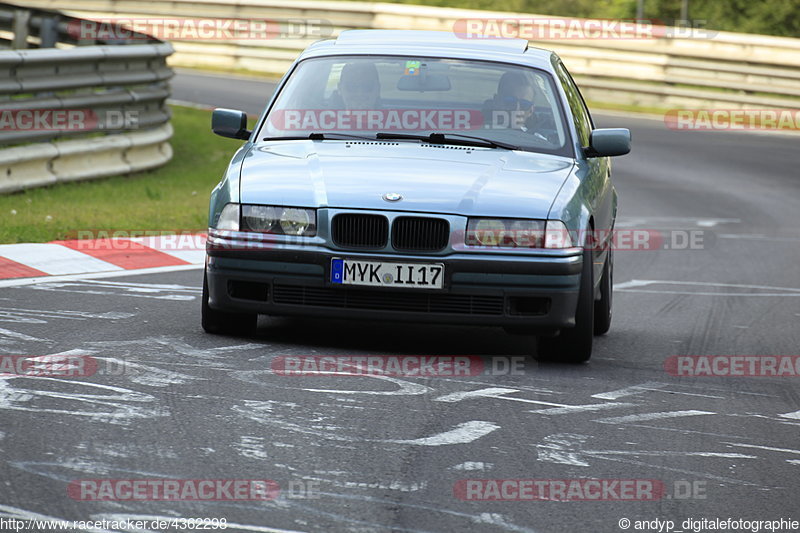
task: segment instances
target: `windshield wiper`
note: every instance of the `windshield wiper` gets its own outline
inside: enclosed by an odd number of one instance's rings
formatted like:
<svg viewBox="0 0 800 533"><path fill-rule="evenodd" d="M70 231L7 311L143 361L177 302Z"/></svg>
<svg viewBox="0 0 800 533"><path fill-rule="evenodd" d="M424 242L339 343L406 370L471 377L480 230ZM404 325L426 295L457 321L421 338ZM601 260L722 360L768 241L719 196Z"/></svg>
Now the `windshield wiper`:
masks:
<svg viewBox="0 0 800 533"><path fill-rule="evenodd" d="M264 137L262 140L266 141L283 140L345 140L349 139L368 140L374 141L375 137L341 133L326 133L314 132L306 135L296 136Z"/></svg>
<svg viewBox="0 0 800 533"><path fill-rule="evenodd" d="M376 138L381 139L415 139L430 142L436 144L449 144L470 146L500 148L511 150L519 150L521 147L512 144L493 140L475 136L466 135L458 133L432 133L428 135L414 134L407 134L387 132L380 132L376 134Z"/></svg>

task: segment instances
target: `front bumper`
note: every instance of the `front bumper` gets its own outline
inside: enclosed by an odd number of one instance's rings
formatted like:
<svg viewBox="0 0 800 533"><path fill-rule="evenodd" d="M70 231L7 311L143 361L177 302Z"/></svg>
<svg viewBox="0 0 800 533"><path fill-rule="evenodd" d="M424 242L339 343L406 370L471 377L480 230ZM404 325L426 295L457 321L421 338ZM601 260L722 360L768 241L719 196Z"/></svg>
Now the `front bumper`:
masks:
<svg viewBox="0 0 800 533"><path fill-rule="evenodd" d="M581 249L565 251L561 254L519 255L456 253L440 256L382 254L332 250L320 245L273 245L266 249L239 250L217 246L209 240L206 268L209 293L209 306L218 310L232 312L248 312L278 316L301 316L498 326L546 332L574 326L582 264ZM346 286L329 282L331 260L334 256L377 261L443 263L445 269L444 288L439 290Z"/></svg>

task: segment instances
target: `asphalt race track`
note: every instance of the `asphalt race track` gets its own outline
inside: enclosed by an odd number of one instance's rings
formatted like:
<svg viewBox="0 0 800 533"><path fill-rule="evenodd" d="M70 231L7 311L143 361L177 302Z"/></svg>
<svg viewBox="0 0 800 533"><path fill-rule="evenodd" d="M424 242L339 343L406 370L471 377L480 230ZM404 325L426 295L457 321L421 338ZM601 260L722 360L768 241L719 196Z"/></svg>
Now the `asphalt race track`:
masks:
<svg viewBox="0 0 800 533"><path fill-rule="evenodd" d="M597 339L593 359L586 365L539 364L529 357L536 342L495 329L262 318L256 336L241 338L205 335L200 327L201 269L108 277L0 282L0 353L24 355L82 354L100 361L100 372L85 378L3 376L0 380L1 517L70 519L203 517L228 519L228 531L454 531L621 532L625 520L674 521L649 530L688 531L685 519L800 520L800 377L675 377L664 368L671 356L748 355L800 355L800 185L797 162L799 136L670 131L660 120L596 114L599 127L628 126L633 132L634 152L615 161L613 178L620 196L619 228L656 230L671 237L655 250L617 250L613 322L609 335ZM280 355L477 355L489 370L480 375L448 377L283 376L270 370ZM271 501L85 501L66 491L71 481L91 479L270 480L281 486L281 494ZM612 489L596 501L465 501L461 490L470 479L649 480L663 490L651 499L629 501ZM274 84L180 71L172 86L174 99L259 113ZM676 240L687 234L703 239L688 249Z"/></svg>

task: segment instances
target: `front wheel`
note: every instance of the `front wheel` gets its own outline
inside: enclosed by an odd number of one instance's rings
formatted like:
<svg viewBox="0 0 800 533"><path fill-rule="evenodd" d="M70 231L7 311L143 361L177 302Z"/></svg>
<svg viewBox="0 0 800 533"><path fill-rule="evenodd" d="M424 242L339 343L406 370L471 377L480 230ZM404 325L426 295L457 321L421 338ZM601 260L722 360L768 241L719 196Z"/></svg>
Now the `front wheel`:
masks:
<svg viewBox="0 0 800 533"><path fill-rule="evenodd" d="M584 251L579 293L575 319L575 327L561 330L560 335L550 338L538 338L537 360L574 363L582 363L587 361L591 358L594 330L594 314L595 308L593 278L593 251L587 247Z"/></svg>
<svg viewBox="0 0 800 533"><path fill-rule="evenodd" d="M256 328L258 314L254 313L233 313L225 312L213 309L209 306L209 295L207 275L204 270L201 318L201 323L203 328L207 333L218 334L245 334L253 332Z"/></svg>

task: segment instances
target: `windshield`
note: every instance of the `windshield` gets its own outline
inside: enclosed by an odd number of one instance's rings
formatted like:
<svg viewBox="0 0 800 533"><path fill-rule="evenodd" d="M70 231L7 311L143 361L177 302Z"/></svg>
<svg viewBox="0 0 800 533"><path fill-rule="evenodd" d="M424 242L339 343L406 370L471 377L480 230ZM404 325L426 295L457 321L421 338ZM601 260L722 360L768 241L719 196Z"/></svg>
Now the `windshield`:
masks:
<svg viewBox="0 0 800 533"><path fill-rule="evenodd" d="M551 76L546 72L536 69L486 61L394 56L336 56L310 59L300 62L281 91L259 133L259 138L306 137L313 133L330 134L330 138L349 136L365 136L373 139L376 134L420 135L439 134L437 142L464 141L466 135L525 150L571 156L572 152Z"/></svg>

